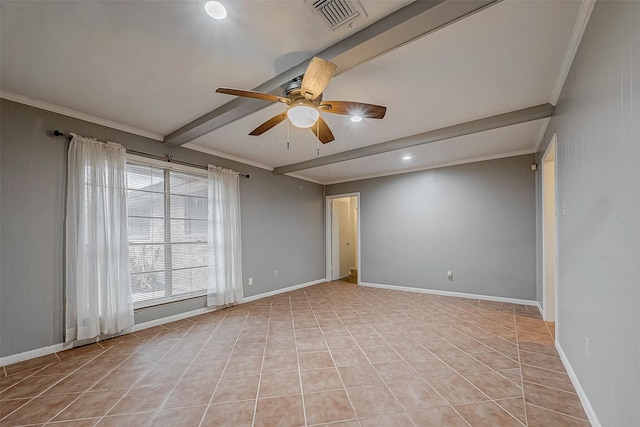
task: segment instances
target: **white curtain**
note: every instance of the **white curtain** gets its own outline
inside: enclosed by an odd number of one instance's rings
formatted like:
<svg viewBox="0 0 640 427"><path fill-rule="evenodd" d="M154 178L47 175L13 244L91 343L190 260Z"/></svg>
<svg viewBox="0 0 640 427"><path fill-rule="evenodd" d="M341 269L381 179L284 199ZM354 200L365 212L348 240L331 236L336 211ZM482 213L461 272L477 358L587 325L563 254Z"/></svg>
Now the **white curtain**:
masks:
<svg viewBox="0 0 640 427"><path fill-rule="evenodd" d="M243 296L240 207L239 186L239 176L237 172L209 165L208 172L209 183L208 188L208 236L209 258L208 290L207 305L227 305L242 302Z"/></svg>
<svg viewBox="0 0 640 427"><path fill-rule="evenodd" d="M129 270L129 259L127 225L127 199L125 170L126 162L126 151L120 144L104 143L72 134L68 155L67 209L66 222L66 332L65 341L82 340L118 333L133 326L133 310Z"/></svg>

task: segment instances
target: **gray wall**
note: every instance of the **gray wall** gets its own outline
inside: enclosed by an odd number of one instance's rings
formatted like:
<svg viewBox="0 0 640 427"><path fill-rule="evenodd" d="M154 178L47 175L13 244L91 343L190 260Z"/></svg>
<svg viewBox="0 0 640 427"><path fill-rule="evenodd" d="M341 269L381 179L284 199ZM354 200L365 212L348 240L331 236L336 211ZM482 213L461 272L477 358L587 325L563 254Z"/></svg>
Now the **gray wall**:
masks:
<svg viewBox="0 0 640 427"><path fill-rule="evenodd" d="M536 298L535 277L535 209L534 174L530 169L533 156L514 157L333 185L327 187L327 195L361 192L361 273L363 282L532 300ZM449 269L453 271L454 280L450 282L446 275Z"/></svg>
<svg viewBox="0 0 640 427"><path fill-rule="evenodd" d="M175 159L205 165L209 163L251 174L251 179L241 178L243 269L246 296L251 296L307 282L324 278L324 219L322 186L183 148L169 148L156 141L2 99L1 103L0 150L0 357L63 342L63 314L64 230L67 142L62 138L49 137L46 132L55 129L123 144L126 148L159 155L172 153ZM203 298L137 311L136 323L204 307ZM253 277L254 286L247 286L248 277Z"/></svg>
<svg viewBox="0 0 640 427"><path fill-rule="evenodd" d="M557 136L557 204L565 203L566 215L557 217L558 253L558 340L590 401L601 424L605 426L640 426L640 308L640 171L638 164L640 151L640 2L607 1L596 4L544 140L541 156L555 132Z"/></svg>

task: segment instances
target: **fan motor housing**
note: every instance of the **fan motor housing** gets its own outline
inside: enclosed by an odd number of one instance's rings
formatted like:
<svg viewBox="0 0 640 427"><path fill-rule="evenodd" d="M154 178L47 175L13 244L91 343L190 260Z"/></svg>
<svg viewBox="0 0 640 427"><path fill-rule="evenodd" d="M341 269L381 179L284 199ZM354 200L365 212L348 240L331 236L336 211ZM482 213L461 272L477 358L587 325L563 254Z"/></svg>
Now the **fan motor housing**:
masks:
<svg viewBox="0 0 640 427"><path fill-rule="evenodd" d="M297 90L299 92L301 87L303 75L300 76L295 78L284 86L283 87L283 96L285 97L289 97L289 95L293 92Z"/></svg>
<svg viewBox="0 0 640 427"><path fill-rule="evenodd" d="M283 97L287 98L291 101L290 106L299 101L305 101L304 104L312 104L316 106L319 105L322 100L322 94L313 100L308 100L301 94L301 90L302 80L305 75L300 75L302 76L297 77L285 85L283 87Z"/></svg>

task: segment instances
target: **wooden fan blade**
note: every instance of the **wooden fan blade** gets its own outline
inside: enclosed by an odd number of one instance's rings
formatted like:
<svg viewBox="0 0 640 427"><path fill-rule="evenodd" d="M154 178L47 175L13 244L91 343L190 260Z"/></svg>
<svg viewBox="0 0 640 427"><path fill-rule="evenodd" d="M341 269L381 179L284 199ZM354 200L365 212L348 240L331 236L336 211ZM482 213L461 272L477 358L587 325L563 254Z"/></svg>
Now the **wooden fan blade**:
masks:
<svg viewBox="0 0 640 427"><path fill-rule="evenodd" d="M224 87L216 89L216 92L226 94L257 99L274 102L281 102L289 104L289 100L288 99L269 94L257 92L238 89L228 88L222 88Z"/></svg>
<svg viewBox="0 0 640 427"><path fill-rule="evenodd" d="M313 57L304 75L301 85L301 93L306 99L313 100L320 96L327 86L334 74L336 69L336 65L328 61L318 57Z"/></svg>
<svg viewBox="0 0 640 427"><path fill-rule="evenodd" d="M385 115L387 107L370 104L357 102L343 101L324 101L320 103L320 108L325 111L330 113L353 116L359 116L363 118L369 118L382 119Z"/></svg>
<svg viewBox="0 0 640 427"><path fill-rule="evenodd" d="M323 119L322 117L319 117L316 123L312 126L310 128L319 140L324 144L328 143L335 140L334 136L327 123Z"/></svg>
<svg viewBox="0 0 640 427"><path fill-rule="evenodd" d="M286 111L282 113L271 118L263 123L251 132L249 135L256 136L260 135L275 126L283 121L287 118L287 113Z"/></svg>

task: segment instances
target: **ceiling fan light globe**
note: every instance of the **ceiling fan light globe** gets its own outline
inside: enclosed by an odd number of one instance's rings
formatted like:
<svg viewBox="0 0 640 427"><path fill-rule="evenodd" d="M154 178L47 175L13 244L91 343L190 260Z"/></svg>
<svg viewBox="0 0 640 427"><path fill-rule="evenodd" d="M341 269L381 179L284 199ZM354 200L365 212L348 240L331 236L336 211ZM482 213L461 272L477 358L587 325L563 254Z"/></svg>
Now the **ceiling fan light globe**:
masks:
<svg viewBox="0 0 640 427"><path fill-rule="evenodd" d="M309 106L300 105L298 106L293 106L287 111L287 115L291 123L295 126L301 128L308 128L314 125L318 119L320 114L318 110L314 108Z"/></svg>
<svg viewBox="0 0 640 427"><path fill-rule="evenodd" d="M207 1L204 6L206 13L212 18L220 20L225 18L227 14L226 10L222 4L217 1Z"/></svg>

